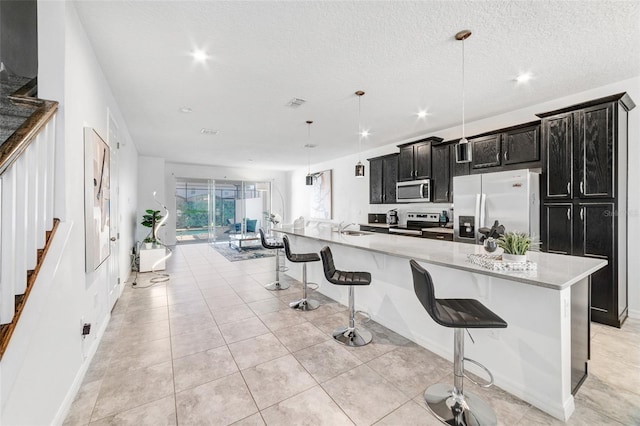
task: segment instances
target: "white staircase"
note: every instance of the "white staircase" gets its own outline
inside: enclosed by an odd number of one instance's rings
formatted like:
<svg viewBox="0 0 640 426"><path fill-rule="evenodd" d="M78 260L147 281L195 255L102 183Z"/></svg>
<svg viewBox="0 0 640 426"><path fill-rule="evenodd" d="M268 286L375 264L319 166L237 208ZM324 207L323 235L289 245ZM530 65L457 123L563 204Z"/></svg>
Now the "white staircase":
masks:
<svg viewBox="0 0 640 426"><path fill-rule="evenodd" d="M17 96L17 102L23 102L31 107L38 106L29 120L18 130L0 146L0 326L13 323L16 318L16 296L21 296L28 292L28 271L37 270L39 250L44 249L48 232L52 231L54 224L53 213L54 181L55 116L58 103Z"/></svg>

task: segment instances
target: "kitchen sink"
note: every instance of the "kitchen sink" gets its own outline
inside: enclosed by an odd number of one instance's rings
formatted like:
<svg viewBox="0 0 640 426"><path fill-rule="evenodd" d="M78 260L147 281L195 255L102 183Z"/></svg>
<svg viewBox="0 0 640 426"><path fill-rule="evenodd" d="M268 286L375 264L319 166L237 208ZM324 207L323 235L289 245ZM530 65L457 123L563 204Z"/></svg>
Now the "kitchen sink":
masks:
<svg viewBox="0 0 640 426"><path fill-rule="evenodd" d="M351 236L358 236L368 235L372 234L370 232L351 230L344 230L346 231L342 231L341 234Z"/></svg>

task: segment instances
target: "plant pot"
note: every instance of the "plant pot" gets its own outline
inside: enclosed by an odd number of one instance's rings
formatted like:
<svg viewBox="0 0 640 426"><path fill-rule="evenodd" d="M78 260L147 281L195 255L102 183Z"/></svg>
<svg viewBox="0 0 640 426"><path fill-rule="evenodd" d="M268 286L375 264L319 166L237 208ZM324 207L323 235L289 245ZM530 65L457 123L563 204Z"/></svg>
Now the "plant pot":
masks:
<svg viewBox="0 0 640 426"><path fill-rule="evenodd" d="M522 263L527 261L527 257L525 253L525 255L518 255L503 253L502 256L502 260L505 262L511 262L513 263L518 262Z"/></svg>
<svg viewBox="0 0 640 426"><path fill-rule="evenodd" d="M153 245L154 244L150 242L148 243L146 242L144 243L145 249L151 249Z"/></svg>

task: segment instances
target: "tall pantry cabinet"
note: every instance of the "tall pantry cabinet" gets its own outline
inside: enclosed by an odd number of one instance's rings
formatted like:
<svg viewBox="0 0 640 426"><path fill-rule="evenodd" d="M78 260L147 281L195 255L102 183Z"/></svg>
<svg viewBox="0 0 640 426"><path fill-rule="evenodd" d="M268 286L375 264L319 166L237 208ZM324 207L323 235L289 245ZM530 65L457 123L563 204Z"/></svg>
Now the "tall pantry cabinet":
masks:
<svg viewBox="0 0 640 426"><path fill-rule="evenodd" d="M599 258L607 260L609 265L591 275L591 317L593 321L619 327L628 315L627 276L627 258L628 236L627 230L628 166L627 150L628 138L628 112L636 106L626 92L608 97L537 115L541 118L543 158L542 250L553 253Z"/></svg>

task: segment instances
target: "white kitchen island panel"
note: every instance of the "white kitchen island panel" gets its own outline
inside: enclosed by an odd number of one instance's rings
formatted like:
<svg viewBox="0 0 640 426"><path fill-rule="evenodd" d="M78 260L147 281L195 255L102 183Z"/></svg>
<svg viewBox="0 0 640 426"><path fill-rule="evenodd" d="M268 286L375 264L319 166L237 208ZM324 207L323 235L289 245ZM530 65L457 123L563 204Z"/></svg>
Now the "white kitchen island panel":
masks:
<svg viewBox="0 0 640 426"><path fill-rule="evenodd" d="M574 410L572 391L578 380L572 380L572 318L574 326L573 347L583 347L588 340L588 303L572 307L572 300L588 300L589 274L607 264L600 260L535 253L538 271L512 273L486 270L466 261L466 255L483 249L473 245L382 234L346 236L323 229L296 230L283 228L281 232L289 234L293 252L318 252L325 245L331 246L337 269L369 271L372 275L372 284L356 288L356 309L368 312L374 320L449 360L453 360L453 330L437 325L429 316L415 296L408 258L415 258L429 271L434 281L437 298L476 298L509 323L506 329L471 329L476 344L467 339L464 356L477 360L491 370L498 386L561 420L567 420ZM321 262L308 263L308 280L321 283L319 292L347 305L347 288L330 284L324 277ZM586 363L586 352L575 349L573 363L579 376L581 363ZM287 273L297 279L301 279L301 269L293 267ZM482 377L484 372L468 362L465 367ZM545 271L544 268L562 268L557 271ZM575 324L582 324L581 328L575 329ZM555 257L562 257L560 264Z"/></svg>

